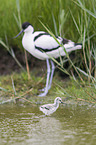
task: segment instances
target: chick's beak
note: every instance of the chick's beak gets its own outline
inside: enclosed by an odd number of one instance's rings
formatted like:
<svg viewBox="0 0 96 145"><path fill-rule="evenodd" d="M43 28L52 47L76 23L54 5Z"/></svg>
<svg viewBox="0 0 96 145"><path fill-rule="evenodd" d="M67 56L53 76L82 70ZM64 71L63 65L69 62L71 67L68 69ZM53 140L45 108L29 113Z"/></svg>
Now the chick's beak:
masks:
<svg viewBox="0 0 96 145"><path fill-rule="evenodd" d="M18 34L14 37L13 38L13 39L18 37L22 32L24 32L23 28L19 33L20 34Z"/></svg>

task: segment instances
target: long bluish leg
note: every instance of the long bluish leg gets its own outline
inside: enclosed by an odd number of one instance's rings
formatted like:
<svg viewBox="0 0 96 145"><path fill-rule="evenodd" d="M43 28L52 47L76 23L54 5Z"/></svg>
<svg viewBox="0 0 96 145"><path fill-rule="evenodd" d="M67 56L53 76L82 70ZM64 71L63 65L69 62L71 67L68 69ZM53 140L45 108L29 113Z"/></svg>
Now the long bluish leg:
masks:
<svg viewBox="0 0 96 145"><path fill-rule="evenodd" d="M51 59L50 63L51 61L52 70L50 78L49 86L48 87L48 91L51 87L52 81L54 73L55 67L54 63Z"/></svg>
<svg viewBox="0 0 96 145"><path fill-rule="evenodd" d="M48 88L50 75L50 68L49 59L46 59L47 65L47 73L46 86L44 90L44 92L37 96L43 97L44 95L45 97L48 92Z"/></svg>

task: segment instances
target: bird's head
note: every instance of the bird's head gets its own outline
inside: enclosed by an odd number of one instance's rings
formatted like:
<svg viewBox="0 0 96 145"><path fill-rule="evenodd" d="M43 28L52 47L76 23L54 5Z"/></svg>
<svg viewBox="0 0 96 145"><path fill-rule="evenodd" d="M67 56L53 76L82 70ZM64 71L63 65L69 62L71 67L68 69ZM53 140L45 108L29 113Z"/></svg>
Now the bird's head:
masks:
<svg viewBox="0 0 96 145"><path fill-rule="evenodd" d="M22 30L18 33L20 34L18 34L14 37L12 38L16 38L23 32L28 33L29 32L33 33L34 32L34 28L32 26L29 22L24 22L22 25Z"/></svg>
<svg viewBox="0 0 96 145"><path fill-rule="evenodd" d="M62 103L65 104L61 101L63 100L59 97L58 96L55 100L56 103Z"/></svg>

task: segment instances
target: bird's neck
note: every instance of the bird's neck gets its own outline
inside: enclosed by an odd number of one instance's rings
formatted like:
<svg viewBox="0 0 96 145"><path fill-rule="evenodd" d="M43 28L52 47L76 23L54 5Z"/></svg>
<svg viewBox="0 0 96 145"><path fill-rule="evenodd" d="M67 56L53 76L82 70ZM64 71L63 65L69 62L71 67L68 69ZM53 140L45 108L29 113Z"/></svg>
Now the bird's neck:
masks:
<svg viewBox="0 0 96 145"><path fill-rule="evenodd" d="M35 32L31 31L27 31L26 33L25 31L25 35L30 35L31 33L31 35Z"/></svg>
<svg viewBox="0 0 96 145"><path fill-rule="evenodd" d="M54 105L55 107L59 107L59 103L57 102L55 102Z"/></svg>

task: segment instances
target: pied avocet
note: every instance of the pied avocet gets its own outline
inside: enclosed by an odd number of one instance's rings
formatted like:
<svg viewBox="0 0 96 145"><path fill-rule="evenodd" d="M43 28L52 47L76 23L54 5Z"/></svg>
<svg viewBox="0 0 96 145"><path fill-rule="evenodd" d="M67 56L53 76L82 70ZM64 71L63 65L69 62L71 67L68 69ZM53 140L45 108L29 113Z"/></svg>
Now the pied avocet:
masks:
<svg viewBox="0 0 96 145"><path fill-rule="evenodd" d="M65 39L60 37L61 36L56 36L58 42L49 34L43 31L40 31L34 32L34 28L32 26L29 22L26 22L22 24L22 31L15 37L14 38L18 37L23 31L24 33L24 35L22 39L22 43L24 48L35 57L41 60L46 60L47 64L47 76L46 85L44 89L41 90L43 91L45 91L38 96L46 96L46 95L51 87L53 75L54 74L55 66L51 58L57 58L61 56L65 56L66 54L64 50L64 47L68 53L69 52L79 49L83 48L82 47L82 44L78 43L75 43L70 40ZM50 64L51 62L51 67L52 67L50 70ZM49 59L50 61L50 63L49 64ZM60 43L61 45L58 44ZM62 48L61 46L62 44Z"/></svg>

